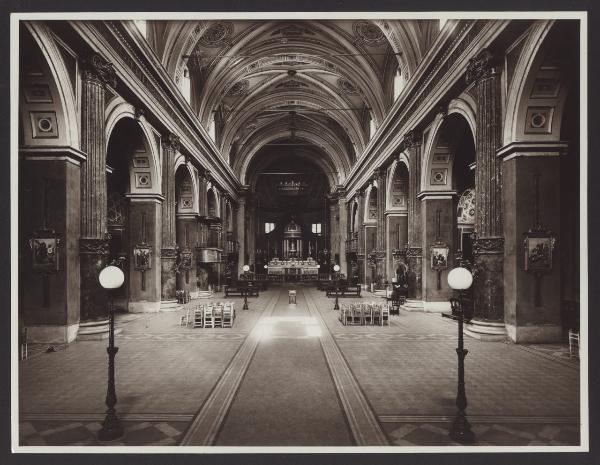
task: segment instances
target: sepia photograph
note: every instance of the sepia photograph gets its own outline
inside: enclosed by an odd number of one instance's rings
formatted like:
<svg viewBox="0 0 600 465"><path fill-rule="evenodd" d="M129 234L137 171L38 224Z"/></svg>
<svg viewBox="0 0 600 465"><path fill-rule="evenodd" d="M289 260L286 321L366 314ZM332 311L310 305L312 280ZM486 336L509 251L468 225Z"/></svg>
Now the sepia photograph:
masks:
<svg viewBox="0 0 600 465"><path fill-rule="evenodd" d="M587 117L588 19L586 11L265 12L143 12L13 13L10 18L11 136L11 448L16 454L91 453L98 454L405 453L586 452L590 449L588 382Z"/></svg>

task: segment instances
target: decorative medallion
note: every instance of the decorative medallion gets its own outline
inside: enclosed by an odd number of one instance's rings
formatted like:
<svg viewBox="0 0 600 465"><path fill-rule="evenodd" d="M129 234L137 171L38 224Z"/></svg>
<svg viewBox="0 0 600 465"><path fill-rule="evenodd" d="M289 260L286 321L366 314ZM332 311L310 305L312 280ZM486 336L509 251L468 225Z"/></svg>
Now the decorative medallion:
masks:
<svg viewBox="0 0 600 465"><path fill-rule="evenodd" d="M209 47L220 47L227 44L227 43L232 36L234 28L233 23L229 21L221 21L212 25L207 29L199 40L199 42L202 46Z"/></svg>
<svg viewBox="0 0 600 465"><path fill-rule="evenodd" d="M526 122L527 125L525 129L525 133L540 133L549 134L552 130L552 121L554 109L553 107L530 107L527 109Z"/></svg>
<svg viewBox="0 0 600 465"><path fill-rule="evenodd" d="M457 211L457 223L460 225L474 225L475 221L475 190L472 188L465 190L461 195L458 202Z"/></svg>
<svg viewBox="0 0 600 465"><path fill-rule="evenodd" d="M447 171L449 171L445 168L443 169L432 169L431 172L431 184L434 185L446 185L447 181Z"/></svg>
<svg viewBox="0 0 600 465"><path fill-rule="evenodd" d="M227 96L239 96L244 95L248 92L249 88L249 81L247 80L242 80L234 83L227 91Z"/></svg>
<svg viewBox="0 0 600 465"><path fill-rule="evenodd" d="M353 24L353 30L355 35L360 41L366 45L373 47L382 45L385 41L385 36L381 29L370 21L358 21Z"/></svg>
<svg viewBox="0 0 600 465"><path fill-rule="evenodd" d="M30 112L32 132L33 138L58 138L59 136L55 112Z"/></svg>
<svg viewBox="0 0 600 465"><path fill-rule="evenodd" d="M349 81L345 79L341 78L337 80L337 84L341 91L345 94L358 94L359 92L357 88Z"/></svg>
<svg viewBox="0 0 600 465"><path fill-rule="evenodd" d="M151 173L149 172L143 172L141 173L135 173L135 187L138 188L150 188L152 187L151 178Z"/></svg>

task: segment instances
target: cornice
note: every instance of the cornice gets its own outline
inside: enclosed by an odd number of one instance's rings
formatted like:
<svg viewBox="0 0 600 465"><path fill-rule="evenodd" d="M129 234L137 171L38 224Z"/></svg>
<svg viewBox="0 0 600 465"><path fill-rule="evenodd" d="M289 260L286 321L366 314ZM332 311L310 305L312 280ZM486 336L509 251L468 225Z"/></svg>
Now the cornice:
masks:
<svg viewBox="0 0 600 465"><path fill-rule="evenodd" d="M87 44L113 64L117 77L147 105L153 115L165 126L166 130L178 134L181 138L181 144L198 162L203 167L210 167L214 170L216 179L221 186L236 198L239 182L232 170L223 158L214 143L210 138L172 80L144 40L133 40L134 33L125 23L108 21L78 21L70 23Z"/></svg>
<svg viewBox="0 0 600 465"><path fill-rule="evenodd" d="M403 93L386 116L382 125L363 152L346 179L345 187L351 196L358 187L366 183L370 175L370 167L376 166L389 157L390 153L398 149L407 131L419 126L427 115L443 99L443 91L465 77L464 76L469 60L490 44L506 27L508 21L498 20L494 21L482 20L458 20L454 35L446 34L445 41L435 42L441 47L433 53L426 56L409 82Z"/></svg>

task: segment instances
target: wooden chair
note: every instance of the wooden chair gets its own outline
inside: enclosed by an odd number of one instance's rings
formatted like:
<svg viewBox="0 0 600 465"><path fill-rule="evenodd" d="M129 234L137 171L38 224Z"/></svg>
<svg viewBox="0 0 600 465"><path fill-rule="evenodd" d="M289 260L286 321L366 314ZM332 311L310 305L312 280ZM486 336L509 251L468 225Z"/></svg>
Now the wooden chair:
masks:
<svg viewBox="0 0 600 465"><path fill-rule="evenodd" d="M381 313L381 325L387 324L389 327L389 323L390 309L388 305L379 305Z"/></svg>
<svg viewBox="0 0 600 465"><path fill-rule="evenodd" d="M195 328L199 327L203 327L203 319L204 305L199 305L194 309L192 327Z"/></svg>
<svg viewBox="0 0 600 465"><path fill-rule="evenodd" d="M224 305L223 307L222 303L218 303L213 309L213 327L223 327L223 311Z"/></svg>
<svg viewBox="0 0 600 465"><path fill-rule="evenodd" d="M232 328L233 322L233 312L232 305L229 303L225 303L222 308L222 327L225 328Z"/></svg>
<svg viewBox="0 0 600 465"><path fill-rule="evenodd" d="M203 327L206 328L208 327L213 328L215 327L214 324L213 305L209 304L208 304L204 307L203 316Z"/></svg>
<svg viewBox="0 0 600 465"><path fill-rule="evenodd" d="M372 321L374 325L376 324L381 326L382 322L382 317L381 306L377 305L372 302L371 304L372 308Z"/></svg>
<svg viewBox="0 0 600 465"><path fill-rule="evenodd" d="M569 329L568 337L569 341L569 349L570 357L574 356L573 355L573 348L576 347L577 351L576 356L579 357L579 331L575 329Z"/></svg>
<svg viewBox="0 0 600 465"><path fill-rule="evenodd" d="M362 309L362 319L361 324L366 325L372 325L373 323L373 307L370 305L361 305Z"/></svg>

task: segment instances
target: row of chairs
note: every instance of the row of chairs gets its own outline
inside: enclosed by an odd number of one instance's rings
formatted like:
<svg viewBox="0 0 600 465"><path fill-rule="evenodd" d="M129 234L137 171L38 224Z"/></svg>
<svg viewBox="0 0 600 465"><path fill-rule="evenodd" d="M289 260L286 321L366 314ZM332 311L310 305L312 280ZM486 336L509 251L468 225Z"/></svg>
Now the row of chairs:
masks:
<svg viewBox="0 0 600 465"><path fill-rule="evenodd" d="M345 325L389 325L390 309L388 305L373 302L369 303L342 304L340 311L340 321Z"/></svg>
<svg viewBox="0 0 600 465"><path fill-rule="evenodd" d="M235 319L235 307L233 302L219 302L215 303L212 302L204 304L200 304L195 307L188 307L186 314L180 317L180 326L191 326L194 328L214 328L218 327L225 328L231 328Z"/></svg>

